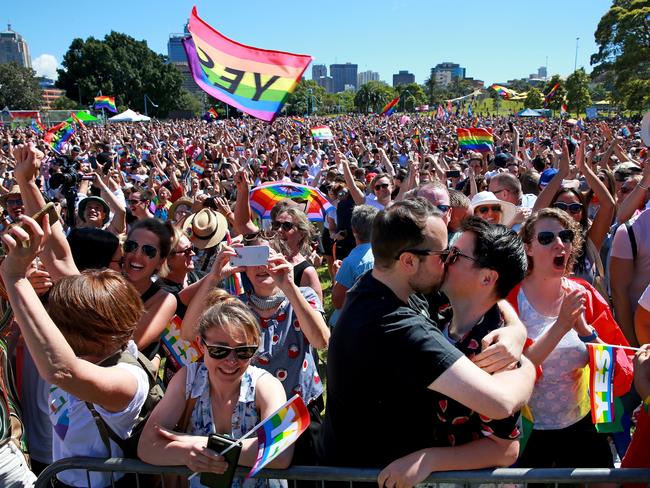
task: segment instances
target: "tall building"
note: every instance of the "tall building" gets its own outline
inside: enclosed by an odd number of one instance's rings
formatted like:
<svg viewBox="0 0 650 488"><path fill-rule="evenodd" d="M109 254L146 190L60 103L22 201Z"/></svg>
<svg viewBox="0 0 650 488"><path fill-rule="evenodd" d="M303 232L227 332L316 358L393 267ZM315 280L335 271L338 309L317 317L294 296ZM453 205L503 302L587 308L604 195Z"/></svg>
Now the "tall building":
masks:
<svg viewBox="0 0 650 488"><path fill-rule="evenodd" d="M313 66L312 64L312 80L317 80L322 77L327 77L327 66L325 65L318 65L314 64Z"/></svg>
<svg viewBox="0 0 650 488"><path fill-rule="evenodd" d="M182 76L183 80L182 87L191 93L203 97L203 92L199 86L195 83L190 71L188 62L182 40L189 35L189 27L187 23L184 29L184 33L170 34L168 42L168 51L167 62L174 65L178 69Z"/></svg>
<svg viewBox="0 0 650 488"><path fill-rule="evenodd" d="M546 79L547 77L547 68L544 66L540 67L539 66L537 73L537 77L541 79Z"/></svg>
<svg viewBox="0 0 650 488"><path fill-rule="evenodd" d="M19 65L19 66L31 68L31 58L29 52L28 45L21 35L13 31L9 23L7 31L0 32L0 63L8 63L13 62Z"/></svg>
<svg viewBox="0 0 650 488"><path fill-rule="evenodd" d="M414 74L410 73L406 70L400 70L397 74L393 74L393 87L404 84L409 84L415 82L415 78Z"/></svg>
<svg viewBox="0 0 650 488"><path fill-rule="evenodd" d="M454 63L448 62L443 62L432 68L431 73L437 84L444 86L449 85L453 79L457 78L464 79L465 77L466 69Z"/></svg>
<svg viewBox="0 0 650 488"><path fill-rule="evenodd" d="M344 64L330 64L330 75L332 78L332 92L335 93L341 92L345 90L347 85L357 89L357 79L358 65L348 62Z"/></svg>
<svg viewBox="0 0 650 488"><path fill-rule="evenodd" d="M314 80L319 86L323 87L326 91L328 93L332 93L333 80L331 77L327 76L322 76Z"/></svg>
<svg viewBox="0 0 650 488"><path fill-rule="evenodd" d="M370 81L379 81L379 73L377 72L372 71L368 70L357 74L357 85L355 86L359 87L364 84Z"/></svg>

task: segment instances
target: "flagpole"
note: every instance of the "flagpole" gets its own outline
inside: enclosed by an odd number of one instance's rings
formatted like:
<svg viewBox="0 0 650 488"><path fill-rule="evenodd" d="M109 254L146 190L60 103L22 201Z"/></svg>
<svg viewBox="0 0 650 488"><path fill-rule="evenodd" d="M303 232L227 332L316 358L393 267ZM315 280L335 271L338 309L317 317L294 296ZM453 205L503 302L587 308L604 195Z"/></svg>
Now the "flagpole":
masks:
<svg viewBox="0 0 650 488"><path fill-rule="evenodd" d="M642 350L642 348L638 348L627 346L614 345L603 343L599 343L589 342L588 344L596 346L606 346L614 348L626 349L627 350L638 351Z"/></svg>

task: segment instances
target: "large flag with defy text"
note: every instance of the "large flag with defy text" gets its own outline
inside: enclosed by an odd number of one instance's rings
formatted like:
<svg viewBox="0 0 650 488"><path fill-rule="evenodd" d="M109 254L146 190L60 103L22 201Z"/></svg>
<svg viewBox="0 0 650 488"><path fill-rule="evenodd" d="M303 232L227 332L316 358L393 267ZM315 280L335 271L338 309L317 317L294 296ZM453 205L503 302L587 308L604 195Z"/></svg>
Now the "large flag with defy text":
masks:
<svg viewBox="0 0 650 488"><path fill-rule="evenodd" d="M271 122L279 113L289 94L293 91L312 59L311 56L256 48L238 43L224 36L199 18L194 6L189 21L190 36L183 41L191 73L196 83L208 94L232 106L257 118Z"/></svg>

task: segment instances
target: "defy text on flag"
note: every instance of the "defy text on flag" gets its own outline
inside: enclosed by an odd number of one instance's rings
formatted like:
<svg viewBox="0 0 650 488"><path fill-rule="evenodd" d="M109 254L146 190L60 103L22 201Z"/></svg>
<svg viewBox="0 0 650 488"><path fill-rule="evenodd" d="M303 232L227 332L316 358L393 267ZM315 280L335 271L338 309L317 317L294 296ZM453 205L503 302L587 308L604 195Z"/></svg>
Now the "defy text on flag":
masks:
<svg viewBox="0 0 650 488"><path fill-rule="evenodd" d="M288 96L295 88L312 58L307 55L300 55L251 47L230 40L199 18L195 6L191 13L189 24L190 38L183 40L190 69L196 83L205 91L212 96L240 110L265 121L272 121L280 111Z"/></svg>

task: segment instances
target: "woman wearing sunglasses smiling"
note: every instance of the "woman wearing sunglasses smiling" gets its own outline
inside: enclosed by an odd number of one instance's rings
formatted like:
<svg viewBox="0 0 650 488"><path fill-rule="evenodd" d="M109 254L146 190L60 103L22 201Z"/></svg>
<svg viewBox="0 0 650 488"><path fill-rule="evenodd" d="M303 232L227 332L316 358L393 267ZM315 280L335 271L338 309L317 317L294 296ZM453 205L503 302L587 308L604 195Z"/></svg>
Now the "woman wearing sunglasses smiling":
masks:
<svg viewBox="0 0 650 488"><path fill-rule="evenodd" d="M138 454L143 461L159 465L177 465L182 462L195 472L224 473L227 463L222 456L206 448L208 435L216 433L239 439L260 421L274 412L286 401L285 392L280 381L266 371L251 364L262 341L257 320L248 307L239 300L224 293L217 298L217 302L202 314L198 328L198 337L204 356L203 362L194 362L181 369L173 378L162 401L156 407L146 425L140 440ZM238 464L249 467L254 464L258 450L257 439L254 437L244 440ZM287 486L285 481L256 479L245 485L259 488ZM293 448L289 448L271 463L271 467L286 468L291 460ZM190 486L202 486L196 478L191 481ZM243 480L235 479L232 486L240 487ZM183 435L172 431L176 428L183 428Z"/></svg>
<svg viewBox="0 0 650 488"><path fill-rule="evenodd" d="M565 212L557 209L541 209L525 222L521 231L528 259L528 274L519 287L514 289L508 299L518 312L533 342L527 350L527 357L537 366L541 366L542 374L536 383L529 405L535 422L532 433L518 464L523 467L613 467L612 457L606 435L597 432L591 421L589 396L587 391L589 354L586 343L605 342L611 344L628 345L612 316L607 304L593 287L583 280L568 277L582 246L582 237L579 224ZM617 387L624 390L629 387L630 377L627 384ZM615 376L615 393L617 380Z"/></svg>
<svg viewBox="0 0 650 488"><path fill-rule="evenodd" d="M124 255L122 271L124 275L140 294L145 308L145 312L138 324L134 337L139 349L149 358L153 360L157 354L160 337L166 326L174 315L176 308L176 299L172 294L162 289L158 283L152 281L152 277L157 274L162 277L167 274L166 260L171 250L173 231L172 225L155 218L137 221L131 229L123 246ZM158 361L153 363L158 366Z"/></svg>

